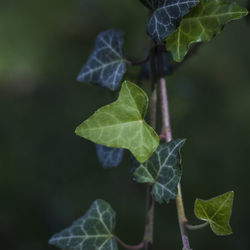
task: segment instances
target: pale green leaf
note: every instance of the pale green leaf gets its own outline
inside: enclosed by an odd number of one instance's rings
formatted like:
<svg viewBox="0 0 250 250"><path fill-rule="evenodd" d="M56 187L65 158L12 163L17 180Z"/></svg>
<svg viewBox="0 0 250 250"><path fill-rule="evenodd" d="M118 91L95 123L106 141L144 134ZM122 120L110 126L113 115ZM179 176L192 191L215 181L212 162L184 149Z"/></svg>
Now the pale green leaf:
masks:
<svg viewBox="0 0 250 250"><path fill-rule="evenodd" d="M149 183L153 185L152 193L156 201L160 202L164 201L168 203L172 199L176 198L178 190L177 186L180 181L182 173L181 167L181 163L180 150L186 140L177 139L165 144L160 145L150 158L149 160L142 164L135 170L134 175L136 177L136 181L142 183Z"/></svg>
<svg viewBox="0 0 250 250"><path fill-rule="evenodd" d="M182 20L180 25L177 30L166 39L167 50L171 52L173 57L176 62L181 62L188 51L192 43L209 41L220 32L227 23L233 20L239 19L247 15L248 11L244 8L240 6L236 3L232 1L224 0L200 0L200 3L189 12Z"/></svg>
<svg viewBox="0 0 250 250"><path fill-rule="evenodd" d="M53 245L61 249L66 250L118 250L117 244L112 234L115 226L115 212L108 203L103 200L96 200L91 206L85 215L74 222L71 226L56 234L49 240L49 244Z"/></svg>
<svg viewBox="0 0 250 250"><path fill-rule="evenodd" d="M231 226L230 228L229 222L231 215L234 194L233 190L222 195L216 197L209 200L206 200L196 199L195 204L195 215L200 219L209 222L210 225L213 232L217 235L227 235L232 233Z"/></svg>
<svg viewBox="0 0 250 250"><path fill-rule="evenodd" d="M96 111L92 116L81 124L76 129L76 134L92 141L96 143L115 148L124 148L130 150L139 162L144 162L149 158L159 145L159 138L155 131L147 124L145 123L144 118L146 114L148 106L148 97L144 91L136 85L126 80L122 85L122 87L118 98L115 102L105 106Z"/></svg>

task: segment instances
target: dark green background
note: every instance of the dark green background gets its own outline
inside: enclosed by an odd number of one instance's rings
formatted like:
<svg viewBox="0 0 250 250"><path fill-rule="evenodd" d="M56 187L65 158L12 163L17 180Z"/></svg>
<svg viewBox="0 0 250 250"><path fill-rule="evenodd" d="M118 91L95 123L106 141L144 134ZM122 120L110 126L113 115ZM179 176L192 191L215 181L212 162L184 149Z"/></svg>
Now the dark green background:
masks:
<svg viewBox="0 0 250 250"><path fill-rule="evenodd" d="M103 170L97 160L93 144L74 135L74 128L90 115L99 107L114 100L115 96L107 90L76 82L76 77L92 49L97 33L113 27L125 31L125 53L142 59L145 52L147 41L145 26L147 19L147 10L136 0L52 0L35 1L27 0L17 1L1 1L0 6L0 210L0 239L1 249L18 250L50 250L55 249L47 245L47 241L52 234L69 225L73 220L83 215L95 198L102 198L110 202L117 213L117 234L125 241L132 244L139 243L143 234L145 195L145 186L135 183L132 179L130 161L125 159L119 168L111 170ZM223 33L212 41L203 45L196 55L175 71L174 75L167 78L174 138L188 138L183 151L184 173L182 182L186 211L191 223L197 223L193 213L193 204L196 197L206 199L235 189L235 199L232 219L233 235L228 237L216 237L208 228L195 232L190 232L191 247L196 250L226 249L231 250L239 249L244 250L250 249L249 230L250 217L249 213L250 205L249 193L250 185L249 159L250 155L250 28L245 19L230 24L224 29ZM176 215L175 202L168 205L157 205L155 223L155 250L181 250L181 244ZM135 70L126 75L126 79L136 81Z"/></svg>

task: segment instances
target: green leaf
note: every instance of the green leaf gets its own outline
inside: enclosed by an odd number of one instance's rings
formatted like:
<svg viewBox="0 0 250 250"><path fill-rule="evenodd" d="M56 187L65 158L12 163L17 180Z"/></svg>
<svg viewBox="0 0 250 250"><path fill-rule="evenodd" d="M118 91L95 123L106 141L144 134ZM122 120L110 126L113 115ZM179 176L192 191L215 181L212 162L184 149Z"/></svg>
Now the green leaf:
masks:
<svg viewBox="0 0 250 250"><path fill-rule="evenodd" d="M167 50L171 52L173 57L176 62L181 62L188 51L192 43L209 41L220 32L227 23L233 20L239 19L247 15L248 11L234 2L226 0L200 0L200 3L187 14L182 20L180 25L178 29L166 39Z"/></svg>
<svg viewBox="0 0 250 250"><path fill-rule="evenodd" d="M123 56L123 39L121 33L115 30L111 29L101 33L97 36L95 47L87 62L83 67L78 77L78 81L90 83L94 84L98 84L101 86L106 87L112 90L116 90L120 85L123 76L126 70L126 65Z"/></svg>
<svg viewBox="0 0 250 250"><path fill-rule="evenodd" d="M144 118L146 114L148 106L148 97L144 91L136 85L126 80L123 84L118 98L115 102L105 106L96 111L92 116L81 124L76 129L76 134L96 143L115 148L125 148L131 151L131 152L139 162L144 162L149 158L159 145L159 138L155 131L147 124L145 123Z"/></svg>
<svg viewBox="0 0 250 250"><path fill-rule="evenodd" d="M175 31L179 25L183 16L189 12L191 8L192 8L198 4L199 0L144 0L143 3L148 7L153 9L153 13L148 22L147 27L147 32L152 39L158 44L161 44L165 38Z"/></svg>
<svg viewBox="0 0 250 250"><path fill-rule="evenodd" d="M160 202L164 201L168 203L172 199L176 198L178 191L177 186L180 181L182 173L181 164L180 150L186 140L177 139L165 144L160 145L157 149L153 154L149 160L142 164L135 170L134 175L136 177L136 181L142 183L149 183L153 184L153 189L152 193L156 201Z"/></svg>
<svg viewBox="0 0 250 250"><path fill-rule="evenodd" d="M209 222L210 225L213 232L217 235L227 235L232 233L231 226L230 228L229 222L231 214L233 202L234 193L235 192L231 191L216 197L209 200L206 200L196 199L195 204L195 215L200 219Z"/></svg>
<svg viewBox="0 0 250 250"><path fill-rule="evenodd" d="M99 250L118 250L117 244L112 234L115 226L115 212L109 204L103 200L99 200L94 201L87 213L83 217L76 220L71 226L56 234L49 240L49 244L53 245L61 249L66 250L88 250L92 249Z"/></svg>

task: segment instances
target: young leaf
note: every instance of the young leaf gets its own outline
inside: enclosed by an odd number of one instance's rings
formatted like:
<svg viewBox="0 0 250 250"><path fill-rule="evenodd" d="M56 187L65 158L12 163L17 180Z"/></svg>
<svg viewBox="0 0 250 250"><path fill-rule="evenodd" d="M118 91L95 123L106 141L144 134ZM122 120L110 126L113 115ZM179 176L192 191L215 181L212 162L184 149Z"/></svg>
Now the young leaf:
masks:
<svg viewBox="0 0 250 250"><path fill-rule="evenodd" d="M112 90L116 90L120 85L123 76L126 70L126 65L123 56L122 45L123 47L123 40L121 34L112 29L99 34L97 38L94 50L90 56L87 62L83 67L78 77L78 81L96 84L106 87Z"/></svg>
<svg viewBox="0 0 250 250"><path fill-rule="evenodd" d="M249 12L244 8L240 7L237 3L231 1L223 0L200 0L200 3L187 14L183 19L179 27L176 32L167 37L166 42L167 46L167 50L171 52L173 57L176 62L181 62L188 51L192 43L209 41L210 40L219 33L228 22L244 17Z"/></svg>
<svg viewBox="0 0 250 250"><path fill-rule="evenodd" d="M158 44L161 44L165 38L175 31L179 25L183 16L188 13L190 9L197 5L200 0L148 0L142 2L153 9L154 9L153 13L148 22L147 27L147 32L152 39Z"/></svg>
<svg viewBox="0 0 250 250"><path fill-rule="evenodd" d="M122 87L119 96L116 102L110 104L103 107L98 110L88 119L81 124L76 129L76 134L94 142L100 144L110 147L119 148L129 149L139 162L144 162L149 158L159 145L159 138L155 131L147 124L145 123L144 118L146 114L148 106L148 97L144 91L136 85L126 80L122 85Z"/></svg>
<svg viewBox="0 0 250 250"><path fill-rule="evenodd" d="M98 157L100 162L104 168L106 168L117 167L120 163L121 162L123 157L124 149L118 148L112 148L97 144L96 143L96 148Z"/></svg>
<svg viewBox="0 0 250 250"><path fill-rule="evenodd" d="M115 226L115 212L109 204L103 200L99 200L94 201L90 208L84 216L76 220L71 226L56 234L49 240L49 244L53 245L61 249L66 250L88 250L92 249L101 250L118 250L117 244L112 234Z"/></svg>
<svg viewBox="0 0 250 250"><path fill-rule="evenodd" d="M233 190L222 195L216 197L209 200L206 200L196 199L195 204L195 215L200 219L209 222L210 225L213 232L217 235L227 235L232 233L231 227L230 227L229 223L232 207L234 194Z"/></svg>
<svg viewBox="0 0 250 250"><path fill-rule="evenodd" d="M176 198L178 192L177 187L182 175L181 164L180 150L186 140L177 139L165 144L160 145L157 149L153 154L149 160L142 164L135 170L134 175L136 177L136 181L142 183L149 183L153 184L153 195L156 201L160 202L164 201L168 203L172 199Z"/></svg>

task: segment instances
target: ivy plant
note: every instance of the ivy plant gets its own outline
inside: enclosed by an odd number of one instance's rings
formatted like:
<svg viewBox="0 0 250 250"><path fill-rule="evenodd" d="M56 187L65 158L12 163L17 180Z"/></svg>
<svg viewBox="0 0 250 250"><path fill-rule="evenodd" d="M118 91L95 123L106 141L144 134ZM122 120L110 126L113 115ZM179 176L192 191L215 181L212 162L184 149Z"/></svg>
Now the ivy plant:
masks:
<svg viewBox="0 0 250 250"><path fill-rule="evenodd" d="M146 219L143 240L137 245L129 245L123 242L115 233L115 220L116 214L110 204L100 199L95 200L83 217L76 220L72 225L51 237L48 243L64 250L117 250L119 245L126 249L153 249L154 203L168 203L175 199L182 242L184 250L191 250L188 234L188 230L197 230L209 225L216 235L228 235L233 233L229 223L232 210L234 192L231 191L208 200L196 199L194 206L194 212L197 218L206 222L196 225L190 225L185 214L180 183L182 175L182 162L181 151L186 139L173 139L171 128L167 92L166 78L184 58L193 54L189 52L193 44L209 41L221 32L225 25L234 20L242 18L248 14L247 10L232 0L140 0L142 6L149 9L149 18L145 26L151 45L145 58L138 61L131 61L123 52L123 40L122 33L113 29L102 32L97 37L94 49L86 63L81 70L77 79L81 82L93 84L105 91L105 87L112 91L119 91L118 98L112 103L99 108L94 114L80 124L75 131L77 135L93 142L95 145L99 161L104 168L118 167L124 156L130 154L134 159L133 177L136 182L147 185ZM140 66L151 88L150 96L137 84L124 79L127 65ZM161 113L162 127L157 126L157 113ZM123 154L126 149L128 154ZM160 112L157 107L161 107ZM145 117L149 117L147 122Z"/></svg>

